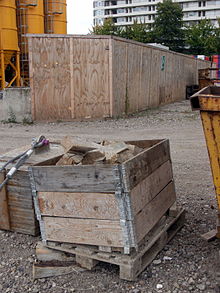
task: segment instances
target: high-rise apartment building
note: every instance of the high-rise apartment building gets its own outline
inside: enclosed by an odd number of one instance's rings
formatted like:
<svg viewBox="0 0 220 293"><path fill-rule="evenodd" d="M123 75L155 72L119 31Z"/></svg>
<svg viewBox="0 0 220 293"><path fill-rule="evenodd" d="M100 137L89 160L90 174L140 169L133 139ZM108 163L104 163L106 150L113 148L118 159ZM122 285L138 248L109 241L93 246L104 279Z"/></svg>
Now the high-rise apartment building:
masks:
<svg viewBox="0 0 220 293"><path fill-rule="evenodd" d="M101 24L103 23L104 19L111 17L116 25L123 26L133 24L135 20L139 23L145 23L149 24L153 23L157 13L157 9L156 6L159 2L163 2L163 0L117 0L113 1L99 0L93 0L94 12L94 25ZM190 25L194 24L200 20L205 18L210 19L212 23L216 26L218 25L218 18L220 18L220 0L194 1L196 0L173 0L174 2L178 2L181 6L183 10L184 15L183 20L185 23Z"/></svg>

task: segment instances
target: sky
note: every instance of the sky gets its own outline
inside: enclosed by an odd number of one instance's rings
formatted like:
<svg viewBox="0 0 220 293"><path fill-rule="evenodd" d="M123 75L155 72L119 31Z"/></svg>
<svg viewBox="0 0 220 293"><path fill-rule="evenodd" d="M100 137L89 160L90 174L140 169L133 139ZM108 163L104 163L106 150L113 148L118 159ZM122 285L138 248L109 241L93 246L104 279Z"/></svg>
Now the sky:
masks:
<svg viewBox="0 0 220 293"><path fill-rule="evenodd" d="M85 34L89 33L89 30L91 30L93 23L93 0L67 0L67 22L68 20L67 28L68 34Z"/></svg>

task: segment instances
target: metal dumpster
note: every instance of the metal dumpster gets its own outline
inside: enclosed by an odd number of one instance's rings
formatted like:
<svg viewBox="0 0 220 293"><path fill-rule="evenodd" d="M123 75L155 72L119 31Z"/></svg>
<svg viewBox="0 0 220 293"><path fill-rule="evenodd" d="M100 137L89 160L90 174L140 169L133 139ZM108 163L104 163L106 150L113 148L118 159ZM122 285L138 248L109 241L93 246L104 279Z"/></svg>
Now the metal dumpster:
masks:
<svg viewBox="0 0 220 293"><path fill-rule="evenodd" d="M204 132L208 151L209 155L212 173L216 193L218 208L218 212L217 227L215 235L218 238L220 238L220 87L216 86L207 86L195 94L191 98L191 105L193 110L199 110L200 112Z"/></svg>

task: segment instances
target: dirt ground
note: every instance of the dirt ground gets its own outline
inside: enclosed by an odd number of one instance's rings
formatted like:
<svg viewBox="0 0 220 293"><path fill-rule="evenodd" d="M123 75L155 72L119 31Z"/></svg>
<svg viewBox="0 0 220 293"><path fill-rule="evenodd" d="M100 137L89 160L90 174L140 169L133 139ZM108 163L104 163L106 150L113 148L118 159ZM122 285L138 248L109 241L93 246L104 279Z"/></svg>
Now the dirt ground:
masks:
<svg viewBox="0 0 220 293"><path fill-rule="evenodd" d="M84 122L37 124L30 125L14 124L0 124L0 134L1 140L0 153L30 143L31 138L43 134L50 139L60 139L66 135L85 137L93 139L108 138L133 139L170 138L171 152L178 201L187 211L187 220L184 227L157 257L155 262L150 265L139 277L136 282L129 282L118 279L118 267L102 263L93 270L80 273L75 273L60 277L32 281L32 264L34 260L35 246L39 238L8 232L0 231L0 293L23 293L30 292L37 293L103 292L129 292L137 293L144 292L149 293L154 292L177 293L200 292L215 293L220 292L216 276L219 271L219 240L207 242L201 239L200 235L214 228L216 219L216 203L207 152L199 114L191 111L188 101L182 101L138 114L125 119Z"/></svg>

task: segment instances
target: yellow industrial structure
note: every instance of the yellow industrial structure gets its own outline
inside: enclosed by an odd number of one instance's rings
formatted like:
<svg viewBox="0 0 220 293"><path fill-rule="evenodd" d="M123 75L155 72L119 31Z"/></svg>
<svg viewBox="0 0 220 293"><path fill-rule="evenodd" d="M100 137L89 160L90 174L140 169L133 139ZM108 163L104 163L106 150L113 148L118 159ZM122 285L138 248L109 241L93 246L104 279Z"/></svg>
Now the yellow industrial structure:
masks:
<svg viewBox="0 0 220 293"><path fill-rule="evenodd" d="M200 110L200 113L207 146L210 162L215 189L217 201L218 211L217 224L216 229L208 233L210 239L214 236L220 239L220 88L217 86L209 86L202 89L191 97L191 104L193 110Z"/></svg>
<svg viewBox="0 0 220 293"><path fill-rule="evenodd" d="M10 87L16 80L16 85L19 86L20 84L20 74L19 55L18 36L17 32L16 15L16 9L15 0L0 0L0 58L0 88ZM6 77L8 73L9 77Z"/></svg>
<svg viewBox="0 0 220 293"><path fill-rule="evenodd" d="M14 85L18 86L23 85L28 85L29 77L28 52L28 45L27 34L42 34L46 33L53 34L66 34L67 29L66 12L66 0L0 0L0 59L0 90Z"/></svg>
<svg viewBox="0 0 220 293"><path fill-rule="evenodd" d="M49 0L45 2L45 31L46 33L59 34L66 34L67 32L67 27L66 22L67 24L66 17L67 19L66 12L66 1L50 0Z"/></svg>

